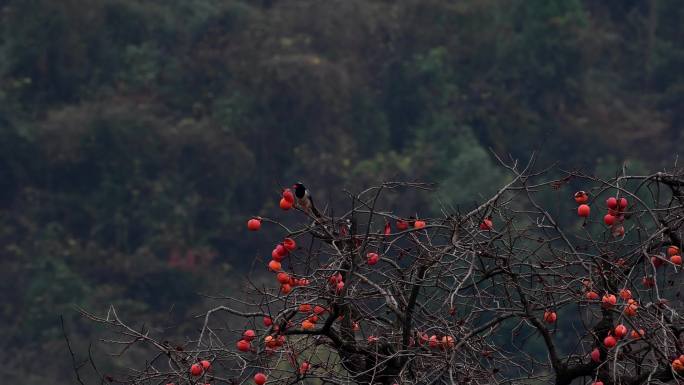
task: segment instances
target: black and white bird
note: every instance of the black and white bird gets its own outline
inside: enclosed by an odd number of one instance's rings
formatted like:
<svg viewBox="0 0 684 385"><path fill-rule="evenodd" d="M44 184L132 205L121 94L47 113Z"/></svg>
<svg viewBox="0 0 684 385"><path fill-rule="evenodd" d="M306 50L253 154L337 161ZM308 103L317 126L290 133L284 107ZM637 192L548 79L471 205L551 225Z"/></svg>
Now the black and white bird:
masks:
<svg viewBox="0 0 684 385"><path fill-rule="evenodd" d="M315 207L313 199L308 189L300 182L299 182L295 184L294 183L293 187L297 205L306 213L316 218L320 218L322 216L316 207Z"/></svg>

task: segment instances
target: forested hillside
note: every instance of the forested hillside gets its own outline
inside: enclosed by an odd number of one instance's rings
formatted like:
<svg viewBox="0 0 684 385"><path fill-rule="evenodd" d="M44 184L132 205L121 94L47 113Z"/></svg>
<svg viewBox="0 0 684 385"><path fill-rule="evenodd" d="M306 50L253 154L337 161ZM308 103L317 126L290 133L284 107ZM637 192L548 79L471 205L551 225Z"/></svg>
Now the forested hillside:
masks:
<svg viewBox="0 0 684 385"><path fill-rule="evenodd" d="M60 313L82 349L92 337L92 327L80 321L73 305L100 311L115 302L133 319L179 323L192 317L203 304L197 293L222 294L236 286L257 258L267 257L271 250L243 234L246 219L277 208L281 187L304 180L322 205L346 189L355 191L384 180L436 182L440 190L427 203L419 193L395 200L394 211L414 215L418 207L469 207L508 179L491 154L526 160L536 150L541 163L610 176L625 162L634 174L674 164L684 138L684 8L678 0L400 0L9 0L0 2L0 288L4 294L0 309L2 381L29 385L73 383L71 364L60 328Z"/></svg>

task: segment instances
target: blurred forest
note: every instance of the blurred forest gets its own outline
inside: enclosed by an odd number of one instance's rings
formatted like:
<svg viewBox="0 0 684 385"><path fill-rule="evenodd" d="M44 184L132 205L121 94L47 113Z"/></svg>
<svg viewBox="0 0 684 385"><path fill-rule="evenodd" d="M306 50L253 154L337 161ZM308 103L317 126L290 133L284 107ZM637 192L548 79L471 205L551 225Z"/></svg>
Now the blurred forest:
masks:
<svg viewBox="0 0 684 385"><path fill-rule="evenodd" d="M270 256L270 246L244 234L248 217L276 213L280 187L302 179L322 203L346 188L353 192L386 179L439 182L438 200L404 196L393 204L399 214L435 215L441 207L471 204L507 181L491 153L525 159L536 150L542 162L606 176L627 162L633 173L673 165L684 135L684 9L680 0L145 0L6 0L0 2L0 285L3 295L0 310L0 376L6 383L65 384L75 381L59 323L60 313L81 350L94 338L92 327L80 320L74 305L101 312L113 302L127 318L181 325L207 306L199 293L220 294L235 288L258 259Z"/></svg>

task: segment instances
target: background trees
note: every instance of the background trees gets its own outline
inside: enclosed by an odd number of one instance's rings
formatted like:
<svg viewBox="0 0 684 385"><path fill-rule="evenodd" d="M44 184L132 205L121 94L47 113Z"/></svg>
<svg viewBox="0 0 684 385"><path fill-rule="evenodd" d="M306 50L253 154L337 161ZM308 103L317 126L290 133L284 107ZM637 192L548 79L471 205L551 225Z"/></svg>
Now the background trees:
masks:
<svg viewBox="0 0 684 385"><path fill-rule="evenodd" d="M71 375L68 361L41 359L64 348L56 314L64 314L76 342L90 340L90 327L70 322L74 303L92 309L114 301L129 316L155 315L176 324L207 307L194 294L227 291L226 277L248 270L255 255L269 254L255 238L241 236L246 216L269 212L278 203L268 198L286 182L301 179L314 186L322 202L334 202L344 187L357 193L381 180L438 181L443 188L428 199L416 192L389 197L388 207L404 217L417 213L436 217L441 208L471 207L509 179L494 164L487 149L525 159L531 150L540 150L540 161L581 169L587 174L611 175L624 159L632 172L670 165L682 132L682 12L676 0L603 2L563 1L332 1L152 1L108 0L78 1L7 1L0 4L0 235L4 270L0 274L0 287L8 294L1 308L3 359L8 368L28 366L26 376L0 368L7 381L66 383Z"/></svg>

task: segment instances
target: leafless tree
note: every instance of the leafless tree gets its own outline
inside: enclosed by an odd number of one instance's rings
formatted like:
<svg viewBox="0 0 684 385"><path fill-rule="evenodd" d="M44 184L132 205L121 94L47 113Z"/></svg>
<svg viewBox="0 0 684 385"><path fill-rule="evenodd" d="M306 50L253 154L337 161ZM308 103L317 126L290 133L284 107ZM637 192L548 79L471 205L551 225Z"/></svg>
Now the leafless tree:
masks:
<svg viewBox="0 0 684 385"><path fill-rule="evenodd" d="M684 211L684 175L677 171L632 176L624 170L609 179L559 169L536 170L532 160L524 166L512 161L502 163L511 175L510 181L484 202L468 211L446 210L437 218L404 218L381 208L383 194L397 190L427 188L424 184L387 182L344 198L348 210L335 217L326 209L311 210L298 196L289 215L299 216L298 226L289 226L269 218L259 219L269 226L259 231L279 231L286 240L274 249L273 280L269 287L250 282L248 294L223 299L225 303L202 314L198 336L183 343L168 343L165 336L128 326L112 307L106 315L84 314L122 336L108 341L123 348L143 343L157 352L142 366L109 381L133 384L220 384L253 383L256 372L266 375L268 384L501 384L570 383L637 384L680 383L682 331L678 251ZM221 312L241 319L239 331L213 320ZM588 217L578 217L578 206L585 198L592 211ZM205 360L212 366L192 376L191 366ZM587 194L578 193L575 200L568 185L582 185ZM615 197L615 205L605 199Z"/></svg>

